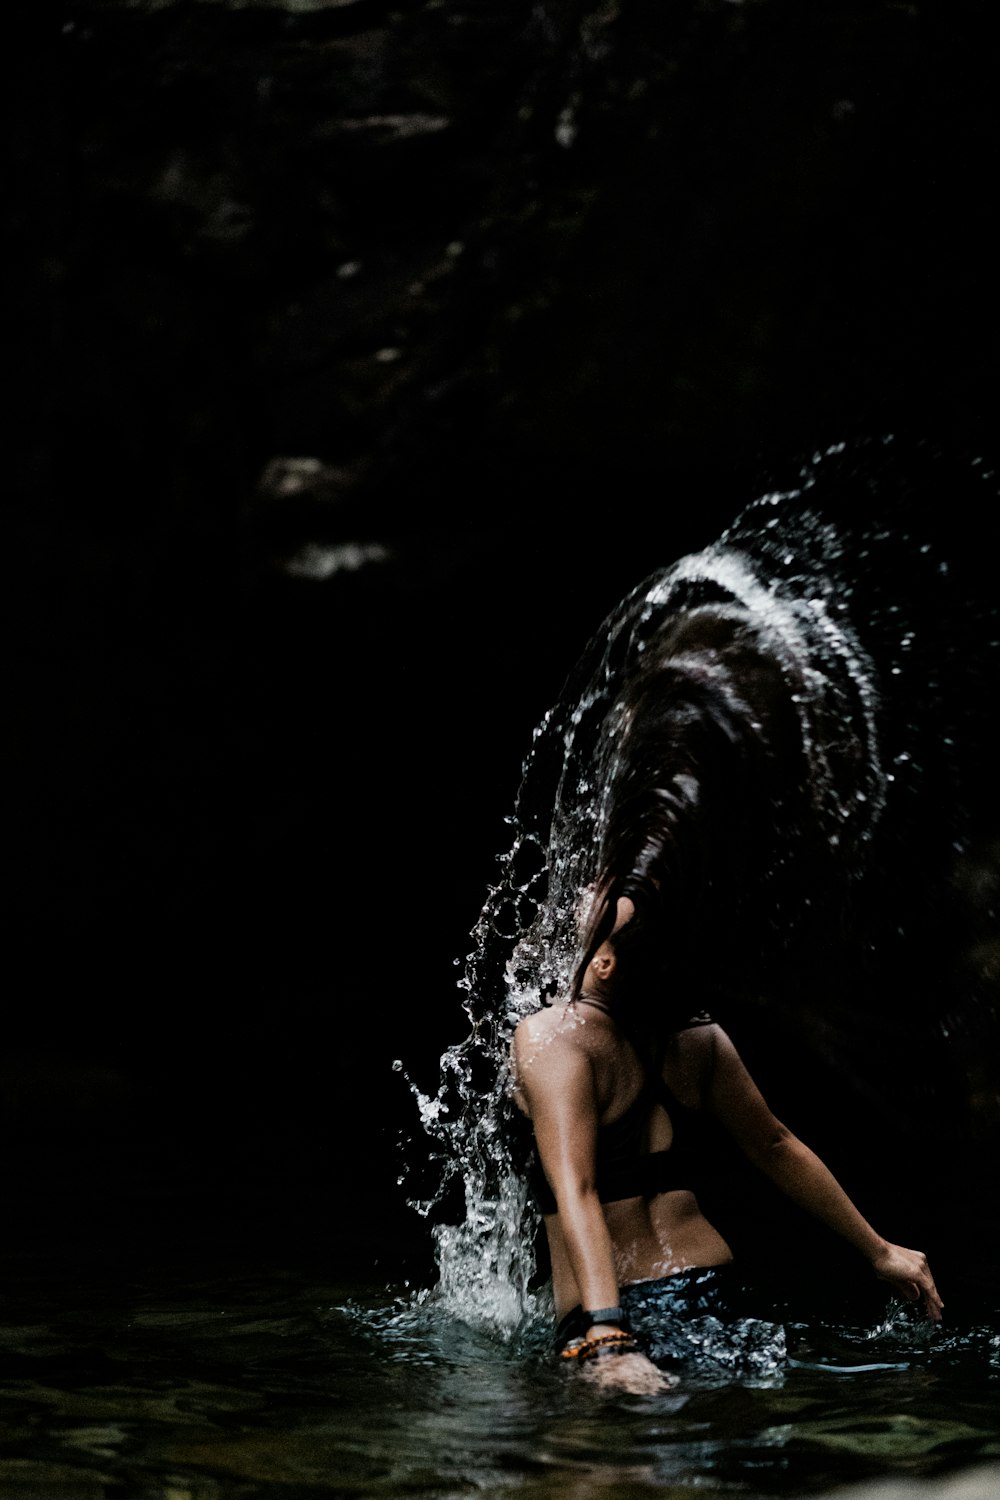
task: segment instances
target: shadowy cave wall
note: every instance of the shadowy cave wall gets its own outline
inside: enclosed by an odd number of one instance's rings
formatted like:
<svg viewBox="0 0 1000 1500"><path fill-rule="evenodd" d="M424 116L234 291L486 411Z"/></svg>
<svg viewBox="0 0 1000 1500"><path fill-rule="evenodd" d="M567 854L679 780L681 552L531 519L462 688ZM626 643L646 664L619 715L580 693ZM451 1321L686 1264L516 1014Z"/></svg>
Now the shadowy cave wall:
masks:
<svg viewBox="0 0 1000 1500"><path fill-rule="evenodd" d="M189 1217L339 1226L344 1202L419 1241L395 1186L399 1134L419 1135L391 1059L402 1055L426 1088L442 1047L464 1034L455 971L493 871L530 735L586 638L624 591L653 568L711 540L742 504L815 447L849 437L927 438L964 458L990 450L997 402L995 50L987 5L695 0L680 5L286 0L284 4L75 0L56 24L25 9L30 35L12 79L15 127L8 141L11 437L6 532L8 1046L1 1067L10 1174L31 1222L50 1222L73 1194L126 1208L137 1235ZM936 546L988 592L997 515L958 493L929 498L923 515ZM990 949L991 809L978 830L973 944ZM874 502L859 475L834 502L852 523Z"/></svg>

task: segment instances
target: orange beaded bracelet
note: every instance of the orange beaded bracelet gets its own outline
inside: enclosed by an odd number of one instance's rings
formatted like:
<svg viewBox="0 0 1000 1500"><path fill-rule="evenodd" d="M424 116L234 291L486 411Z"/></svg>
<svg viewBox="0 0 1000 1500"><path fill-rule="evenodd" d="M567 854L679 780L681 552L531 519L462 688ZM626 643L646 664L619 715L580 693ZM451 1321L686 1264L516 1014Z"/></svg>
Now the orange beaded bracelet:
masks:
<svg viewBox="0 0 1000 1500"><path fill-rule="evenodd" d="M562 1350L561 1357L565 1359L575 1359L582 1362L604 1353L626 1353L638 1350L639 1346L632 1334L621 1332L598 1335L591 1339L583 1340Z"/></svg>

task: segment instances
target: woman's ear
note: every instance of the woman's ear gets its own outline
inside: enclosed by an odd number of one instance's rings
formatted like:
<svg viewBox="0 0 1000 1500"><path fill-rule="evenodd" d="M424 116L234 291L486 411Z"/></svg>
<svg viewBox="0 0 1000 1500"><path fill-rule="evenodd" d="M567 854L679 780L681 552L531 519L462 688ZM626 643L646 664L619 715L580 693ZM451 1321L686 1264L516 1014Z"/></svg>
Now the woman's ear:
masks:
<svg viewBox="0 0 1000 1500"><path fill-rule="evenodd" d="M606 982L613 974L616 964L616 960L613 950L606 941L598 949L591 961L591 967L596 977L602 982Z"/></svg>

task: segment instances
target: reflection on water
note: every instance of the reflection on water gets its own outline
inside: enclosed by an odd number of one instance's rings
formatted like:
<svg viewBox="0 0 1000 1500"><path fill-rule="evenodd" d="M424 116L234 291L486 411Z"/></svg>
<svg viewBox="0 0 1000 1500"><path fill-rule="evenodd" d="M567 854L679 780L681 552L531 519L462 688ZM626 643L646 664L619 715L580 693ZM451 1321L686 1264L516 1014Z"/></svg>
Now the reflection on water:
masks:
<svg viewBox="0 0 1000 1500"><path fill-rule="evenodd" d="M789 1364L764 1381L702 1366L667 1396L606 1396L554 1365L538 1323L505 1343L448 1317L433 1300L360 1284L341 1285L286 1270L186 1274L164 1270L124 1282L14 1272L6 1275L0 1353L3 1436L0 1488L4 1500L96 1500L102 1496L189 1500L268 1496L518 1496L573 1500L633 1496L797 1496L872 1477L946 1476L973 1465L992 1464L992 1494L1000 1492L1000 1317L961 1329L934 1330L899 1313L870 1328L788 1324Z"/></svg>

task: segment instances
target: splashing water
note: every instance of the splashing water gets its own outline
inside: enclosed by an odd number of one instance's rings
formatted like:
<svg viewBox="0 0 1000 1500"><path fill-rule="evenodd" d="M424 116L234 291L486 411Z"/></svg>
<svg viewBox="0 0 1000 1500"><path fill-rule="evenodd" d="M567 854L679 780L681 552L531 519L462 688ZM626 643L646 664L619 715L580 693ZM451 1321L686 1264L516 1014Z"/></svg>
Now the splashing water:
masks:
<svg viewBox="0 0 1000 1500"><path fill-rule="evenodd" d="M509 1339L538 1316L543 1295L533 1291L535 1216L530 1206L514 1132L507 1057L513 1028L551 992L565 990L578 961L588 893L602 877L601 860L629 752L630 711L621 689L652 660L686 683L707 683L777 777L767 799L774 833L752 881L772 939L780 940L795 922L781 883L799 843L818 849L845 882L861 871L894 777L910 756L901 750L888 773L880 747L882 683L852 616L858 558L890 533L847 541L809 502L817 467L844 450L840 444L805 468L799 488L762 495L710 546L654 573L623 600L589 643L557 702L536 729L512 819L513 837L473 933L473 946L460 982L472 1034L444 1054L438 1093L430 1097L410 1085L441 1170L438 1192L413 1206L428 1216L457 1178L465 1185L465 1221L434 1229L440 1278L433 1296L448 1314ZM882 636L894 637L896 656L882 652L881 673L900 676L913 637L892 601L883 607ZM693 801L692 772L682 766L672 781L678 804Z"/></svg>

